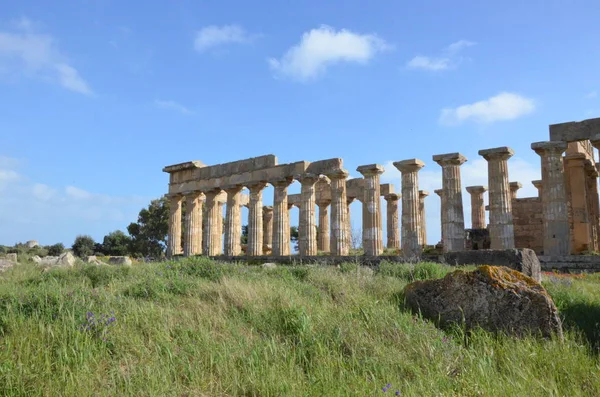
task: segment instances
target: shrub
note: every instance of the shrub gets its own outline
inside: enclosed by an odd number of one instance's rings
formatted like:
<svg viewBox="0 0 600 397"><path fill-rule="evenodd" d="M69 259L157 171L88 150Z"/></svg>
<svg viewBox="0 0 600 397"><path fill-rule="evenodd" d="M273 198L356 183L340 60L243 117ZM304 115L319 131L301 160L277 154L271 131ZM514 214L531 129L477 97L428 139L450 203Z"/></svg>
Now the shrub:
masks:
<svg viewBox="0 0 600 397"><path fill-rule="evenodd" d="M62 254L64 252L65 248L63 244L62 243L58 243L47 247L48 255L53 256L58 256Z"/></svg>
<svg viewBox="0 0 600 397"><path fill-rule="evenodd" d="M93 255L94 251L95 243L94 239L88 235L78 235L75 240L72 247L73 252L77 257L83 258L88 256Z"/></svg>

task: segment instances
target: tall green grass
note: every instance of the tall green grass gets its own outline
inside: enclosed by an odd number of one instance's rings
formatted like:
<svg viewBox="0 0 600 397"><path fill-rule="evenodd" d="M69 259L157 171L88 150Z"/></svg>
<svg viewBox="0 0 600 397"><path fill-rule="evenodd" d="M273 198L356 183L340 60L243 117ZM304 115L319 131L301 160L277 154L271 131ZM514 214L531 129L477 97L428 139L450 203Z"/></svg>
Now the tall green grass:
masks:
<svg viewBox="0 0 600 397"><path fill-rule="evenodd" d="M459 327L445 332L404 310L402 288L412 280L443 277L452 267L428 263L409 265L382 263L374 272L349 262L338 267L304 266L269 269L253 266L220 264L201 258L143 265L130 268L85 266L44 272L32 265L22 265L0 275L0 396L117 396L347 396L386 395L381 389L390 383L389 396L398 391L404 396L600 396L600 364L597 353L599 335L596 317L600 306L600 278L596 276L570 281L546 279L545 284L565 317L566 341L518 339L477 331L466 336ZM91 312L95 318L113 313L116 321L100 333L85 330Z"/></svg>

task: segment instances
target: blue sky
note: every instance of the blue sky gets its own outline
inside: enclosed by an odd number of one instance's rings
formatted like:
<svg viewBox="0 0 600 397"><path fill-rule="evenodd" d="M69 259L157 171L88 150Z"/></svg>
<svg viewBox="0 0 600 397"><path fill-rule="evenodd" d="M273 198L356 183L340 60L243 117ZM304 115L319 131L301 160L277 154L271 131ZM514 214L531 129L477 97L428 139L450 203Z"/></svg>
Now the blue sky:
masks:
<svg viewBox="0 0 600 397"><path fill-rule="evenodd" d="M399 175L390 162L417 157L427 163L421 174L421 187L430 191L441 186L441 168L430 159L435 154L459 151L470 160L463 166L463 185L486 184L486 164L476 152L480 149L507 145L517 152L509 164L510 179L522 182L521 198L536 193L530 181L539 178L539 158L530 150L530 143L548 139L548 124L600 116L600 26L597 22L600 6L597 1L546 0L481 2L465 1L346 1L342 2L302 1L218 1L126 2L103 0L47 2L6 0L0 10L0 245L37 238L43 245L61 241L70 246L76 234L87 233L98 239L114 229L124 229L146 203L166 192L168 176L160 171L164 165L193 160L214 164L271 153L277 155L280 163L341 157L352 176L360 176L354 169L361 164L380 163L387 167L382 181L399 184ZM439 201L433 193L427 200L429 242L439 241ZM265 204L272 202L272 190L265 191ZM360 207L353 206L353 219L359 220ZM467 202L464 213L468 227L470 218Z"/></svg>

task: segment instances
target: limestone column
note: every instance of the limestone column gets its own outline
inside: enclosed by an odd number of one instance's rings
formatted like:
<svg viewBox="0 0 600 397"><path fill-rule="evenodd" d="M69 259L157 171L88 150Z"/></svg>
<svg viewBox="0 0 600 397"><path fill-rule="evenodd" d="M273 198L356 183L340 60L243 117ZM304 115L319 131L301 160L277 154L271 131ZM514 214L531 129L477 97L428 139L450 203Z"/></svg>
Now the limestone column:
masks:
<svg viewBox="0 0 600 397"><path fill-rule="evenodd" d="M519 182L510 182L509 185L509 187L511 195L511 200L516 200L517 198L517 193L520 188L522 188L522 184Z"/></svg>
<svg viewBox="0 0 600 397"><path fill-rule="evenodd" d="M347 197L346 208L346 224L347 230L346 234L348 241L348 245L349 249L354 247L354 230L352 229L351 216L351 204L355 201L355 197L349 198L351 197Z"/></svg>
<svg viewBox="0 0 600 397"><path fill-rule="evenodd" d="M217 206L218 204L218 208L219 218L221 221L217 223L218 231L217 235L218 243L214 243L219 246L218 247L218 255L222 254L223 252L224 229L224 225L223 210L225 203L220 201L218 201Z"/></svg>
<svg viewBox="0 0 600 397"><path fill-rule="evenodd" d="M421 229L419 212L418 171L425 166L421 160L415 159L411 159L392 163L401 172L402 186L402 233L401 241L403 256L407 258L419 257L422 251L419 241L420 229Z"/></svg>
<svg viewBox="0 0 600 397"><path fill-rule="evenodd" d="M205 192L206 200L206 218L205 229L203 233L203 254L209 256L215 256L220 254L222 246L221 241L221 228L220 224L222 224L222 211L218 202L217 197L221 191L220 189L215 189Z"/></svg>
<svg viewBox="0 0 600 397"><path fill-rule="evenodd" d="M247 186L250 191L248 223L248 239L247 256L261 256L263 252L263 218L262 191L266 186L266 182L259 182Z"/></svg>
<svg viewBox="0 0 600 397"><path fill-rule="evenodd" d="M508 179L508 169L507 160L514 155L514 151L508 147L501 147L483 150L478 153L488 161L489 211L489 226L488 226L491 242L491 249L510 249L515 248L512 209Z"/></svg>
<svg viewBox="0 0 600 397"><path fill-rule="evenodd" d="M484 200L483 194L487 191L487 186L470 186L466 188L467 192L471 195L471 218L472 222L471 229L486 229L486 224Z"/></svg>
<svg viewBox="0 0 600 397"><path fill-rule="evenodd" d="M180 195L169 195L169 208L170 210L169 217L168 240L167 253L168 258L176 255L180 255L182 252L181 246L182 222L182 205L183 197Z"/></svg>
<svg viewBox="0 0 600 397"><path fill-rule="evenodd" d="M586 196L588 199L587 207L588 206L590 225L590 251L596 252L599 250L598 241L600 229L599 228L598 216L599 208L598 185L598 174L596 166L594 162L589 159L586 163Z"/></svg>
<svg viewBox="0 0 600 397"><path fill-rule="evenodd" d="M319 180L318 175L308 173L303 175L299 179L301 186L301 199L299 219L299 254L302 256L313 256L317 254L317 247L315 213L315 183Z"/></svg>
<svg viewBox="0 0 600 397"><path fill-rule="evenodd" d="M227 256L236 256L241 254L241 212L240 199L243 186L236 186L225 189L227 196L227 202L225 224L225 237L224 254Z"/></svg>
<svg viewBox="0 0 600 397"><path fill-rule="evenodd" d="M201 199L202 193L197 191L186 194L186 213L185 220L186 226L185 230L184 251L184 256L191 256L201 254L202 250L202 217L203 203Z"/></svg>
<svg viewBox="0 0 600 397"><path fill-rule="evenodd" d="M445 200L445 216L443 216L443 234L445 239L443 242L444 252L457 251L465 250L465 231L461 181L460 166L468 160L460 153L450 153L448 154L434 155L432 159L442 167L443 185L443 200Z"/></svg>
<svg viewBox="0 0 600 397"><path fill-rule="evenodd" d="M426 221L425 198L429 195L429 191L419 190L419 209L421 222L421 226L420 243L423 247L427 245Z"/></svg>
<svg viewBox="0 0 600 397"><path fill-rule="evenodd" d="M348 176L348 172L344 171L337 171L327 175L331 182L331 207L330 238L330 252L332 256L345 256L349 254L350 238L348 231L348 222L347 217L349 213L349 206L346 194L346 180Z"/></svg>
<svg viewBox="0 0 600 397"><path fill-rule="evenodd" d="M387 204L386 206L387 210L387 242L386 247L389 249L400 249L400 239L399 216L398 211L400 195L395 193L391 193L384 196Z"/></svg>
<svg viewBox="0 0 600 397"><path fill-rule="evenodd" d="M284 179L273 181L274 191L273 220L273 238L272 255L277 256L285 256L290 254L290 233L289 216L288 195L287 190L289 185L293 182L293 178L284 178Z"/></svg>
<svg viewBox="0 0 600 397"><path fill-rule="evenodd" d="M444 221L443 219L445 212L443 196L443 189L437 189L433 191L435 192L434 193L438 195L440 199L440 233L442 246L444 241L443 228Z"/></svg>
<svg viewBox="0 0 600 397"><path fill-rule="evenodd" d="M381 224L380 191L380 176L384 171L384 167L378 164L359 166L356 170L361 173L365 180L363 211L363 242L364 254L367 256L374 256L381 255L383 250L383 244Z"/></svg>
<svg viewBox="0 0 600 397"><path fill-rule="evenodd" d="M272 252L273 236L273 206L264 206L263 209L263 255L267 255Z"/></svg>
<svg viewBox="0 0 600 397"><path fill-rule="evenodd" d="M537 154L541 156L542 168L542 178L544 189L544 196L542 200L544 232L544 255L568 255L570 252L570 228L568 215L567 200L562 154L567 149L567 143L560 141L555 141L551 142L542 142L532 143L531 147Z"/></svg>
<svg viewBox="0 0 600 397"><path fill-rule="evenodd" d="M572 220L572 243L571 248L574 254L589 250L590 240L591 240L590 231L590 223L588 207L588 201L586 193L586 184L587 174L585 169L585 165L588 160L585 154L581 153L567 153L563 161L563 165L567 183L566 187L567 201L571 204Z"/></svg>
<svg viewBox="0 0 600 397"><path fill-rule="evenodd" d="M542 187L543 188L542 180L535 180L531 182L538 191L538 196L541 200L543 193Z"/></svg>
<svg viewBox="0 0 600 397"><path fill-rule="evenodd" d="M319 229L317 244L317 250L321 252L330 252L330 230L328 209L331 202L330 200L322 200L316 203L319 209L318 216L318 231Z"/></svg>

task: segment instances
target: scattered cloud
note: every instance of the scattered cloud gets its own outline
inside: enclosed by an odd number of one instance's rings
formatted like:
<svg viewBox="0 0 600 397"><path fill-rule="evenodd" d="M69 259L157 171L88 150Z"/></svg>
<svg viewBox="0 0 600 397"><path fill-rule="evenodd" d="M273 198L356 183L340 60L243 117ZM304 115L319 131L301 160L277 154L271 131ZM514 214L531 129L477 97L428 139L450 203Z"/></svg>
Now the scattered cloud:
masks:
<svg viewBox="0 0 600 397"><path fill-rule="evenodd" d="M441 205L440 198L433 191L442 188L442 174L441 167L432 162L427 164L419 173L419 189L428 191L430 195L426 199L426 216L428 240L429 245L437 243L441 239L440 213ZM488 186L487 161L479 156L461 165L461 178L464 220L467 228L471 226L471 213L470 194L464 189L468 186L481 185ZM530 181L541 179L541 172L539 163L531 163L521 158L512 157L508 162L509 180L521 182L523 186L518 192L518 197L537 197L537 190ZM393 165L393 161L389 161L384 164L385 172L381 178L382 183L395 183L396 191L400 191L401 174ZM484 194L484 203L489 204L488 194Z"/></svg>
<svg viewBox="0 0 600 397"><path fill-rule="evenodd" d="M593 99L597 97L597 91L592 91L587 94L586 94L585 98L589 99Z"/></svg>
<svg viewBox="0 0 600 397"><path fill-rule="evenodd" d="M183 114L191 114L194 112L187 107L181 104L171 100L160 100L158 99L154 101L155 106L162 109L169 110L173 110Z"/></svg>
<svg viewBox="0 0 600 397"><path fill-rule="evenodd" d="M239 25L230 25L218 26L212 25L203 28L196 33L194 43L194 47L198 52L203 52L213 48L229 44L246 44L250 43L260 35L252 35L248 33Z"/></svg>
<svg viewBox="0 0 600 397"><path fill-rule="evenodd" d="M533 112L535 109L535 101L515 93L503 92L502 93L484 100L454 108L446 108L442 110L439 122L445 125L457 125L467 121L473 121L478 123L487 124L500 121L512 120Z"/></svg>
<svg viewBox="0 0 600 397"><path fill-rule="evenodd" d="M366 64L378 53L391 48L385 41L374 34L358 34L345 29L337 31L331 27L324 25L319 28L305 32L301 38L300 43L290 48L280 59L271 58L267 61L275 74L303 81L313 79L324 73L329 66L342 62L352 62L362 64Z"/></svg>
<svg viewBox="0 0 600 397"><path fill-rule="evenodd" d="M433 71L439 71L457 67L465 58L458 54L465 48L475 45L477 43L465 40L461 40L451 44L442 50L442 54L437 57L433 57L418 55L407 62L406 67L410 69L417 69Z"/></svg>
<svg viewBox="0 0 600 397"><path fill-rule="evenodd" d="M0 244L13 244L19 241L36 240L45 245L60 242L69 245L77 234L91 234L97 241L109 232L116 229L124 230L128 223L135 220L140 209L149 203L149 198L130 196L115 196L90 192L74 186L58 187L31 180L19 170L21 161L0 155L0 208L10 208L10 211L0 211L0 224L5 225L0 230Z"/></svg>
<svg viewBox="0 0 600 397"><path fill-rule="evenodd" d="M28 19L23 17L12 25L16 27L14 31L0 31L0 73L21 76L32 76L57 83L69 90L86 95L92 95L93 91L75 68L69 64L66 56L59 50L55 39L49 35L38 33L34 30L34 24Z"/></svg>

